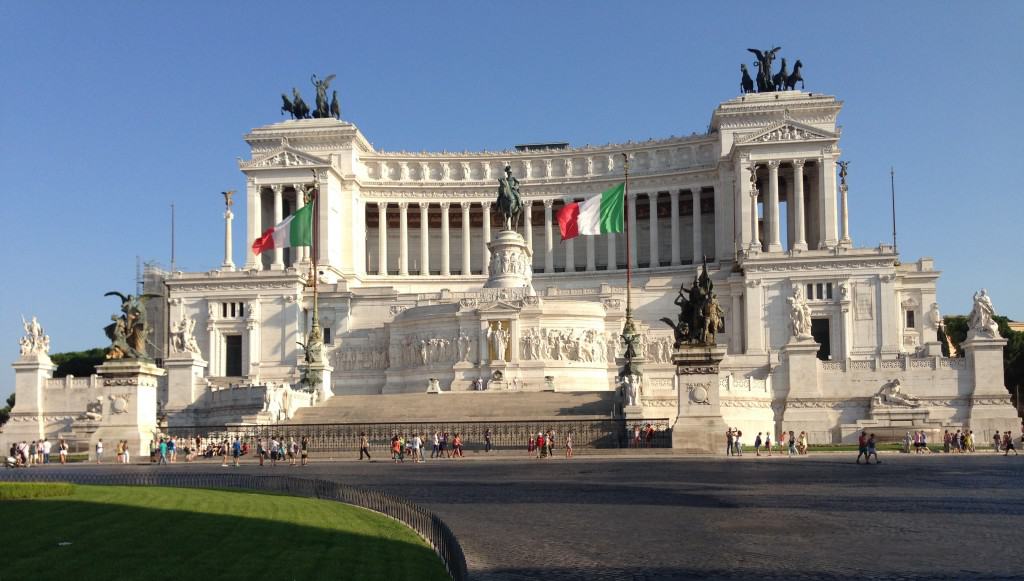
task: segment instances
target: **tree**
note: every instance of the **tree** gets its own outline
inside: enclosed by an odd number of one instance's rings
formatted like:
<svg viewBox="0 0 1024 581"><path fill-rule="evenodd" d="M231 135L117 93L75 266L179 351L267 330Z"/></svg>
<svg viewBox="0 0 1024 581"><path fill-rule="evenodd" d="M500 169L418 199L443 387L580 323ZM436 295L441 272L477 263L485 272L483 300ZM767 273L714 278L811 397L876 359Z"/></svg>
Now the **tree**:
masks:
<svg viewBox="0 0 1024 581"><path fill-rule="evenodd" d="M69 375L80 377L87 377L95 373L95 366L102 364L105 360L105 349L101 348L96 348L78 352L68 352L58 353L51 355L51 359L57 366L53 376L57 378L65 377Z"/></svg>
<svg viewBox="0 0 1024 581"><path fill-rule="evenodd" d="M9 420L11 411L15 404L15 398L16 394L12 393L6 400L6 406L0 409L0 426L2 426Z"/></svg>

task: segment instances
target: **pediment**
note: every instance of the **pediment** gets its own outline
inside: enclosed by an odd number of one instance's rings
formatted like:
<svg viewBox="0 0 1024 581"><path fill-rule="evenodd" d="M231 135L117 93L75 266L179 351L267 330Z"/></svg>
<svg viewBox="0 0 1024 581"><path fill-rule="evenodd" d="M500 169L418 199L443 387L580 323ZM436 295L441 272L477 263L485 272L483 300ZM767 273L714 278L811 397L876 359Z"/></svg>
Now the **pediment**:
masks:
<svg viewBox="0 0 1024 581"><path fill-rule="evenodd" d="M479 312L489 314L496 314L507 313L512 314L520 312L522 306L499 300L488 304L482 305L478 308Z"/></svg>
<svg viewBox="0 0 1024 581"><path fill-rule="evenodd" d="M329 161L294 149L288 146L283 146L266 155L254 160L241 162L241 166L246 169L257 168L278 168L301 167L323 167L329 165Z"/></svg>
<svg viewBox="0 0 1024 581"><path fill-rule="evenodd" d="M762 130L747 135L737 141L739 145L765 143L820 140L838 138L835 133L790 120L777 123Z"/></svg>

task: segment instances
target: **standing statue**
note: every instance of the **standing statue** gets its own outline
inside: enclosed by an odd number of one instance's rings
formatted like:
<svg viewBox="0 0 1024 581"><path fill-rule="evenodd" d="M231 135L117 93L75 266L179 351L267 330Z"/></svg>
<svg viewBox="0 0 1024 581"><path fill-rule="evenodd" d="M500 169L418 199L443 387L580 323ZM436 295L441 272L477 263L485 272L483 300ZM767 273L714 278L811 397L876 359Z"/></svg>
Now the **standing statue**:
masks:
<svg viewBox="0 0 1024 581"><path fill-rule="evenodd" d="M498 179L499 185L497 203L498 210L503 216L504 229L509 230L514 230L517 228L522 206L519 188L519 180L512 175L511 165L506 164L505 169L505 176Z"/></svg>
<svg viewBox="0 0 1024 581"><path fill-rule="evenodd" d="M982 289L977 293L975 293L973 307L970 313L968 322L969 326L968 338L982 337L989 338L995 338L999 337L998 323L994 320L995 314L994 307L990 297L987 293L986 289Z"/></svg>
<svg viewBox="0 0 1024 581"><path fill-rule="evenodd" d="M642 377L637 374L626 374L621 378L621 382L627 406L636 406L641 405L640 392Z"/></svg>
<svg viewBox="0 0 1024 581"><path fill-rule="evenodd" d="M701 274L695 277L688 291L684 281L674 302L680 310L676 322L667 317L659 319L673 329L675 341L673 346L677 349L685 344L704 345L716 345L716 333L720 330L723 312L713 291L714 285L707 271L707 261L705 256Z"/></svg>
<svg viewBox="0 0 1024 581"><path fill-rule="evenodd" d="M127 296L115 291L110 291L103 296L118 296L121 300L121 316L115 315L111 317L112 323L103 329L112 343L106 354L106 359L119 359L124 358L149 360L146 350L147 339L152 329L148 325L145 307L146 301L150 298L161 296L153 294L144 294L137 297L129 294Z"/></svg>
<svg viewBox="0 0 1024 581"><path fill-rule="evenodd" d="M500 322L497 322L493 325L488 327L487 336L495 353L495 361L506 361L505 356L509 340L509 331L502 328Z"/></svg>
<svg viewBox="0 0 1024 581"><path fill-rule="evenodd" d="M746 64L740 64L741 76L741 94L754 93L754 81L750 76Z"/></svg>
<svg viewBox="0 0 1024 581"><path fill-rule="evenodd" d="M311 79L316 91L316 108L313 114L313 118L326 118L330 117L330 105L327 96L327 92L330 82L337 76L332 74L321 80L314 74Z"/></svg>
<svg viewBox="0 0 1024 581"><path fill-rule="evenodd" d="M791 306L791 318L793 335L796 339L801 340L811 339L813 337L811 333L811 310L806 300L803 296L802 288L799 284L794 286L793 297L788 299Z"/></svg>
<svg viewBox="0 0 1024 581"><path fill-rule="evenodd" d="M200 354L199 346L194 335L194 331L196 324L195 320L183 314L182 319L176 323L171 322L170 343L171 349L173 353L189 353Z"/></svg>
<svg viewBox="0 0 1024 581"><path fill-rule="evenodd" d="M849 161L840 161L836 164L838 164L840 168L839 174L841 187L847 186L846 177L847 179Z"/></svg>

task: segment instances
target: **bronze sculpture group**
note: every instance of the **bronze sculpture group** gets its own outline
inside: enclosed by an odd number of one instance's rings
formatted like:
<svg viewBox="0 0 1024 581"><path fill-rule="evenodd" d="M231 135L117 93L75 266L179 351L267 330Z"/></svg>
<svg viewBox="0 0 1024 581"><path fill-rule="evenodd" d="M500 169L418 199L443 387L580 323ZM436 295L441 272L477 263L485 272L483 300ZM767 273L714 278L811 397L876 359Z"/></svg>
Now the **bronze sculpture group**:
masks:
<svg viewBox="0 0 1024 581"><path fill-rule="evenodd" d="M498 212L502 215L504 228L507 230L513 230L517 229L522 208L522 203L519 188L519 180L512 175L511 165L505 165L505 176L498 180L499 184L498 195L496 203Z"/></svg>
<svg viewBox="0 0 1024 581"><path fill-rule="evenodd" d="M106 359L149 359L146 353L146 345L151 329L148 324L145 303L148 299L159 295L144 294L137 297L131 294L127 296L115 291L104 293L104 296L118 296L121 300L121 315L112 315L110 320L114 321L104 329L107 336L112 342L106 353Z"/></svg>
<svg viewBox="0 0 1024 581"><path fill-rule="evenodd" d="M716 344L716 333L721 330L723 319L723 312L713 291L714 286L707 272L707 263L705 258L702 271L694 280L689 290L683 282L674 304L680 308L677 322L667 317L660 319L673 329L675 340L674 347L678 349L685 345L695 345L712 346Z"/></svg>
<svg viewBox="0 0 1024 581"><path fill-rule="evenodd" d="M283 102L281 109L282 114L289 113L292 119L323 118L331 118L340 119L340 108L337 91L333 91L331 101L327 100L327 91L331 82L336 76L332 74L321 80L315 74L310 77L316 92L316 108L311 110L302 98L297 88L292 88L292 100L287 95L282 93L281 97Z"/></svg>
<svg viewBox="0 0 1024 581"><path fill-rule="evenodd" d="M786 58L781 58L781 69L773 75L772 68L775 57L782 47L776 47L769 50L763 51L756 49L746 49L758 58L754 64L757 69L756 79L751 77L746 64L741 64L741 92L745 94L756 92L760 93L787 90L793 90L798 81L804 89L804 81L802 77L802 63L799 59L794 63L793 71L789 72Z"/></svg>

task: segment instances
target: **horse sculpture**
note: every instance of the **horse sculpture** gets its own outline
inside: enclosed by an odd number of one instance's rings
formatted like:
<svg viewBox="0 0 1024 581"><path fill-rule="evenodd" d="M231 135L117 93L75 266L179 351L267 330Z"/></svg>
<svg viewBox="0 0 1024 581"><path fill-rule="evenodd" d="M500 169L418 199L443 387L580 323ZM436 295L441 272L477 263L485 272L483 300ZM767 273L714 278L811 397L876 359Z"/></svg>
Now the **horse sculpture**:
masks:
<svg viewBox="0 0 1024 581"><path fill-rule="evenodd" d="M750 93L754 93L754 82L750 75L748 70L746 64L741 64L740 69L742 74L741 81L741 91L743 94Z"/></svg>
<svg viewBox="0 0 1024 581"><path fill-rule="evenodd" d="M804 88L804 81L801 74L802 62L798 59L794 65L793 72L785 78L785 89L790 90L794 89L797 81L800 81L802 91Z"/></svg>
<svg viewBox="0 0 1024 581"><path fill-rule="evenodd" d="M337 91L332 91L332 99L330 105L330 112L331 116L335 118L340 120L340 107L337 95Z"/></svg>
<svg viewBox="0 0 1024 581"><path fill-rule="evenodd" d="M775 91L780 91L784 89L787 81L788 81L788 75L787 62L785 58L781 58L781 68L778 73L772 76L772 83Z"/></svg>
<svg viewBox="0 0 1024 581"><path fill-rule="evenodd" d="M497 202L498 211L504 216L504 227L508 230L515 230L518 226L519 219L522 208L522 203L519 190L519 180L512 175L511 165L506 165L505 170L505 177L499 179L499 186Z"/></svg>

